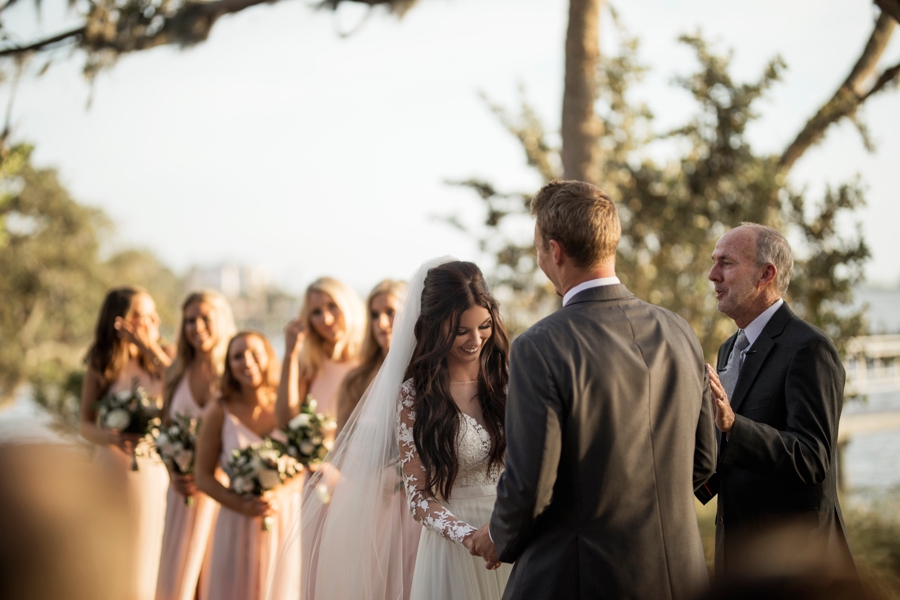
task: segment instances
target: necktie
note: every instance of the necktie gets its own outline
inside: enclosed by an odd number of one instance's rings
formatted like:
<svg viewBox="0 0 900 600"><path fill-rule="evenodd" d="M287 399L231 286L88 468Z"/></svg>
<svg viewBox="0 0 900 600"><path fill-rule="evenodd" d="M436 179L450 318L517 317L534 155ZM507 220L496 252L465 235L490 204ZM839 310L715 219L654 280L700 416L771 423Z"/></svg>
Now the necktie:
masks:
<svg viewBox="0 0 900 600"><path fill-rule="evenodd" d="M743 361L743 351L749 346L749 342L743 329L740 329L727 363L726 370L720 374L720 380L730 401L733 395Z"/></svg>

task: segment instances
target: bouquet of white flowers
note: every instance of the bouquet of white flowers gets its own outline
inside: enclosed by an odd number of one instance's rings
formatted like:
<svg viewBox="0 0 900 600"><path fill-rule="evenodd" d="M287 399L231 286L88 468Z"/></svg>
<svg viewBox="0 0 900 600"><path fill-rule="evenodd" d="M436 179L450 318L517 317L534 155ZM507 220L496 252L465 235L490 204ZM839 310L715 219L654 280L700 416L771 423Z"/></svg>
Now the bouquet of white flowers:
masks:
<svg viewBox="0 0 900 600"><path fill-rule="evenodd" d="M113 430L119 433L134 433L143 437L140 442L133 447L131 470L138 471L137 456L151 456L151 447L152 439L157 433L160 422L159 415L160 410L159 399L148 395L145 389L138 384L137 378L135 378L131 389L109 394L101 398L96 402L97 424L101 429Z"/></svg>
<svg viewBox="0 0 900 600"><path fill-rule="evenodd" d="M307 400L301 408L300 413L290 421L286 427L282 429L287 438L286 452L305 466L315 468L320 464L332 446L336 425L336 420L316 412L317 402L311 396L307 396Z"/></svg>
<svg viewBox="0 0 900 600"><path fill-rule="evenodd" d="M169 425L160 427L155 439L156 452L169 469L181 475L193 475L196 446L196 438L199 425L199 420L184 414L176 414ZM194 504L194 498L190 496L185 496L185 504L189 506Z"/></svg>
<svg viewBox="0 0 900 600"><path fill-rule="evenodd" d="M279 443L268 438L261 442L233 451L226 472L230 478L230 489L239 494L251 494L257 496L274 489L301 472L303 468L299 462L284 452ZM263 521L263 530L268 531L271 527L271 519L267 516Z"/></svg>

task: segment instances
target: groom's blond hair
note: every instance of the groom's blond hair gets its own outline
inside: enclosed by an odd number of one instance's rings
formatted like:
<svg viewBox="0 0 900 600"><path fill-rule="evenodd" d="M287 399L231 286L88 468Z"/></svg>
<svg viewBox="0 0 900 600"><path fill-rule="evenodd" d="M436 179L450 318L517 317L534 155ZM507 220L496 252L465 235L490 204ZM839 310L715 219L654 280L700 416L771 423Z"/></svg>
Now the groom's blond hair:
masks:
<svg viewBox="0 0 900 600"><path fill-rule="evenodd" d="M616 207L607 194L592 184L576 181L554 180L540 189L531 201L531 214L535 216L544 251L548 247L550 240L556 240L578 268L592 268L614 261L617 244L621 236L621 225Z"/></svg>

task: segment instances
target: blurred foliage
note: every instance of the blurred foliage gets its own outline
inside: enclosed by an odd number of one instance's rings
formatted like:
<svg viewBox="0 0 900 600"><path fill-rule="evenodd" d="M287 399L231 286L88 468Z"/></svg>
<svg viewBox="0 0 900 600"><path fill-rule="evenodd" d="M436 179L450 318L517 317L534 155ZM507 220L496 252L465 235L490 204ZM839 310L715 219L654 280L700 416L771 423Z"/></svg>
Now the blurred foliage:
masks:
<svg viewBox="0 0 900 600"><path fill-rule="evenodd" d="M71 416L70 396L80 394L80 374L83 357L91 338L101 303L109 287L139 284L154 296L164 323L172 323L182 292L181 281L147 251L125 250L104 258L114 231L109 219L98 209L83 206L72 199L59 182L55 170L35 168L30 161L31 147L23 144L2 150L0 161L0 296L4 299L0 310L0 401L10 400L21 383L30 383L39 402L66 418Z"/></svg>
<svg viewBox="0 0 900 600"><path fill-rule="evenodd" d="M869 505L854 502L843 510L846 532L853 557L863 584L879 598L886 600L900 600L900 520L898 520L897 501L889 498L883 498ZM709 574L713 578L714 570L716 498L705 506L695 501L696 512Z"/></svg>
<svg viewBox="0 0 900 600"><path fill-rule="evenodd" d="M862 580L880 597L886 600L900 600L900 522L897 517L898 513L897 500L885 498L875 502L871 507L854 506L844 511L845 524L851 549Z"/></svg>
<svg viewBox="0 0 900 600"><path fill-rule="evenodd" d="M83 68L84 75L91 79L99 72L114 65L120 55L172 44L183 49L207 41L213 27L220 17L264 4L271 4L279 0L92 0L88 1L66 0L70 13L76 15L77 24L65 30L42 35L30 31L15 31L2 17L2 12L17 4L17 0L10 0L0 5L0 56L21 59L40 53L48 54L51 59L40 68L41 73L45 72L56 55L54 51L60 48L74 48L84 51L86 58ZM313 4L314 8L336 10L343 4L367 5L370 9L381 7L398 16L403 16L418 0L322 0ZM35 0L34 4L39 18L42 0ZM68 57L70 53L62 53L61 57Z"/></svg>
<svg viewBox="0 0 900 600"><path fill-rule="evenodd" d="M623 30L616 20L619 38L618 51L601 62L596 113L603 125L600 140L602 162L600 186L617 202L624 230L617 257L618 276L638 297L677 312L691 324L701 341L706 356L712 360L719 345L734 331L733 323L716 310L716 302L707 276L715 243L723 233L746 220L766 224L788 233L798 259L787 300L803 318L824 329L840 344L864 331L863 314L851 308L852 286L861 280L869 251L860 235L844 238L840 224L864 203L862 188L856 181L828 191L820 202L812 206L805 192L790 186L778 156L754 151L745 132L759 116L757 104L781 77L785 67L781 58L771 59L755 82L738 82L730 75L730 55L715 52L698 33L680 39L693 50L699 67L690 75L677 78L674 84L688 92L695 102L695 113L683 126L662 134L654 133L654 116L647 106L633 99L630 93L648 69L638 60L638 40ZM486 217L475 234L482 249L496 258L491 278L515 332L520 331L549 312L556 303L554 292L537 267L529 211L530 194L499 191L489 181L471 180L453 183L473 189L484 203ZM490 107L522 145L527 161L544 182L561 177L560 150L524 96L517 114L497 106Z"/></svg>

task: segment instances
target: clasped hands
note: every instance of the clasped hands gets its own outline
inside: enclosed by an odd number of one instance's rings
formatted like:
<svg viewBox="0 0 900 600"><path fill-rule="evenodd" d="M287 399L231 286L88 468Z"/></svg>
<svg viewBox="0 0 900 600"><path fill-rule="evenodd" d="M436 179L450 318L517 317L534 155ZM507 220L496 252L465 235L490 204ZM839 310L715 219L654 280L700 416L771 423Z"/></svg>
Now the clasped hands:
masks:
<svg viewBox="0 0 900 600"><path fill-rule="evenodd" d="M480 528L463 540L463 544L473 556L481 556L485 561L487 569L491 570L498 569L501 564L497 556L495 547L488 532L489 524L486 524Z"/></svg>

